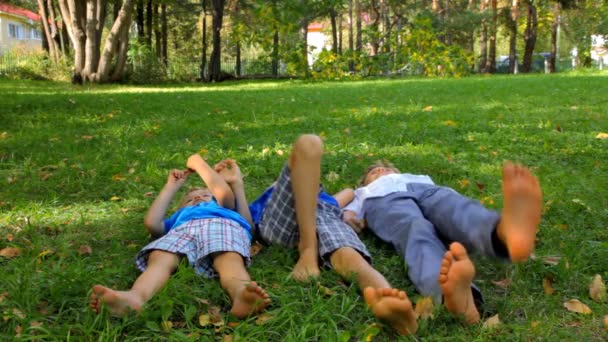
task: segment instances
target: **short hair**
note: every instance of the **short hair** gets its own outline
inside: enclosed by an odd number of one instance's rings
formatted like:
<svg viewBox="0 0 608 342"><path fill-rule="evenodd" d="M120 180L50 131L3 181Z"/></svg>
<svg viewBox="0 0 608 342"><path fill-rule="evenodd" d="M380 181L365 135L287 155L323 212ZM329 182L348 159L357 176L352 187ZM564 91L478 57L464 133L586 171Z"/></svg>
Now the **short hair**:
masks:
<svg viewBox="0 0 608 342"><path fill-rule="evenodd" d="M209 191L208 188L204 187L190 187L182 197L178 206L179 209L183 208L185 204L186 196L195 191L201 190L205 190Z"/></svg>
<svg viewBox="0 0 608 342"><path fill-rule="evenodd" d="M358 182L358 186L363 186L368 175L373 169L380 167L390 168L395 171L395 172L400 173L399 169L398 169L389 161L385 159L381 159L383 160L377 160L372 164L368 166L362 176L359 180Z"/></svg>

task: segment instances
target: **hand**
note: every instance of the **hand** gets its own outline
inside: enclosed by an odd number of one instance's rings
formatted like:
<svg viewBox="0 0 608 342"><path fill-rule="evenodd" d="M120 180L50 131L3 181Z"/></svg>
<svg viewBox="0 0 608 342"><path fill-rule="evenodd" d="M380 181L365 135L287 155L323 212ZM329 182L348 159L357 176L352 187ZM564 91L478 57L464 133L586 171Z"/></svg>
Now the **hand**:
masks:
<svg viewBox="0 0 608 342"><path fill-rule="evenodd" d="M349 225L356 233L360 233L362 230L366 228L366 221L363 219L357 219L356 214L356 213L352 211L346 210L343 215L343 221Z"/></svg>
<svg viewBox="0 0 608 342"><path fill-rule="evenodd" d="M169 185L175 186L179 188L180 187L184 184L187 179L190 172L187 170L182 170L174 169L169 172L167 183Z"/></svg>
<svg viewBox="0 0 608 342"><path fill-rule="evenodd" d="M188 158L187 163L186 165L188 169L195 172L199 169L202 164L203 166L205 162L203 158L198 154L193 154Z"/></svg>
<svg viewBox="0 0 608 342"><path fill-rule="evenodd" d="M241 172L239 167L236 161L232 159L226 159L219 162L214 166L214 170L231 186L237 184L242 184L243 180Z"/></svg>

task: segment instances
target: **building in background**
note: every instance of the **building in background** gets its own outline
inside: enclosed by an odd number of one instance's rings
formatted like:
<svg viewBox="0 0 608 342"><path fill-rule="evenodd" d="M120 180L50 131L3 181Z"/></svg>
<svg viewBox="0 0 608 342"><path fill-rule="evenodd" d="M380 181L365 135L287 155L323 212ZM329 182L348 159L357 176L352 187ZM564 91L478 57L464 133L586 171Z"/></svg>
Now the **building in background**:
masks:
<svg viewBox="0 0 608 342"><path fill-rule="evenodd" d="M0 2L0 56L11 49L22 49L26 51L36 51L42 49L42 33L40 29L40 16L33 12L16 6L11 4Z"/></svg>

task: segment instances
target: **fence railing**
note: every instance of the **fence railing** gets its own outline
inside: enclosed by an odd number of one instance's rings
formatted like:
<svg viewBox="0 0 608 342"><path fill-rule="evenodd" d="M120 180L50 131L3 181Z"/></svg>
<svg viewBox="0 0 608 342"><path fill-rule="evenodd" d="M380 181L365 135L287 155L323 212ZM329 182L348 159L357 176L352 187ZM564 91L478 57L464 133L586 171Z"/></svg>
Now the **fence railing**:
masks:
<svg viewBox="0 0 608 342"><path fill-rule="evenodd" d="M3 74L13 72L17 70L20 63L25 61L28 57L17 56L10 54L3 54L5 55L0 54L0 74Z"/></svg>

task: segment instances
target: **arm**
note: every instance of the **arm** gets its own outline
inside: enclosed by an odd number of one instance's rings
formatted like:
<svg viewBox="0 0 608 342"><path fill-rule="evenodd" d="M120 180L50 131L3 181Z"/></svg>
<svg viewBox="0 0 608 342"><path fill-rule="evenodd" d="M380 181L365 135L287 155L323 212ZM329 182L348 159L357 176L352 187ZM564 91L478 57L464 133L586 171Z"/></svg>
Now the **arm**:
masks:
<svg viewBox="0 0 608 342"><path fill-rule="evenodd" d="M361 209L361 202L360 198L357 198L355 193L352 189L348 188L343 190L339 194L346 193L343 197L349 196L349 200L345 204L343 208L343 215L342 220L346 223L357 233L362 232L366 227L366 222L363 218L359 219L358 217L358 213Z"/></svg>
<svg viewBox="0 0 608 342"><path fill-rule="evenodd" d="M188 158L187 165L188 169L195 171L202 179L210 191L221 206L230 209L234 209L234 195L230 187L222 177L213 169L206 162L199 154L194 154Z"/></svg>
<svg viewBox="0 0 608 342"><path fill-rule="evenodd" d="M214 169L230 186L234 194L236 202L236 209L239 214L245 218L252 228L252 235L255 228L248 205L244 189L244 184L241 172L237 162L231 159L226 159L215 165Z"/></svg>
<svg viewBox="0 0 608 342"><path fill-rule="evenodd" d="M150 207L147 212L144 219L144 224L150 233L154 236L160 236L165 233L165 229L163 220L165 216L170 203L178 191L185 182L190 172L186 171L178 170L175 169L170 171L167 182Z"/></svg>
<svg viewBox="0 0 608 342"><path fill-rule="evenodd" d="M333 196L337 201L339 205L340 208L343 208L354 199L355 196L354 191L352 188L346 188L341 191L333 195Z"/></svg>

